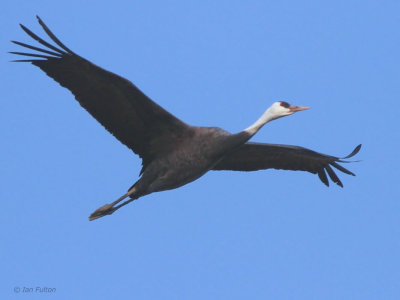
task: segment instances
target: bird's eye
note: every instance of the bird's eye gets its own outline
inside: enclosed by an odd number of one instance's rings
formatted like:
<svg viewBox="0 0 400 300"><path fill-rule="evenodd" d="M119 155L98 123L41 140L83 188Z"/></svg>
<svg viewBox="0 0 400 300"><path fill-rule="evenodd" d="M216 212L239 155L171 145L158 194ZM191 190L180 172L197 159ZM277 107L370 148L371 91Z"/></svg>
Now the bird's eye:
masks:
<svg viewBox="0 0 400 300"><path fill-rule="evenodd" d="M286 102L280 102L280 106L281 106L285 108L289 108L290 104Z"/></svg>

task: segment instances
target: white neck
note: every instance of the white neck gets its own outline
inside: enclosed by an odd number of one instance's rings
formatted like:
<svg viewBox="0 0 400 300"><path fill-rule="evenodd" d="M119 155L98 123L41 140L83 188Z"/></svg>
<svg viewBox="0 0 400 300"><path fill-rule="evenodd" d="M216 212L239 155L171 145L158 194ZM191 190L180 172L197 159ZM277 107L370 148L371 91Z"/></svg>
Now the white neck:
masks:
<svg viewBox="0 0 400 300"><path fill-rule="evenodd" d="M250 134L250 135L254 135L256 133L267 123L275 119L276 117L272 114L271 109L272 111L271 106L270 108L266 110L263 114L255 123L244 130L246 132Z"/></svg>

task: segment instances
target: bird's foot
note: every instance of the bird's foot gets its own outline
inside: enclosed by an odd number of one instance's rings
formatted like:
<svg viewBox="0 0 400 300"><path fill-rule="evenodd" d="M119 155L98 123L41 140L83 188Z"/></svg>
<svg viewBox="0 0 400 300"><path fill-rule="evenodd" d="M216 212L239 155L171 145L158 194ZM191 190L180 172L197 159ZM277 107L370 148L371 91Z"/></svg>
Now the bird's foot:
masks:
<svg viewBox="0 0 400 300"><path fill-rule="evenodd" d="M92 221L96 219L100 218L107 215L111 215L115 210L112 204L105 204L105 205L101 207L96 210L89 216L89 220Z"/></svg>

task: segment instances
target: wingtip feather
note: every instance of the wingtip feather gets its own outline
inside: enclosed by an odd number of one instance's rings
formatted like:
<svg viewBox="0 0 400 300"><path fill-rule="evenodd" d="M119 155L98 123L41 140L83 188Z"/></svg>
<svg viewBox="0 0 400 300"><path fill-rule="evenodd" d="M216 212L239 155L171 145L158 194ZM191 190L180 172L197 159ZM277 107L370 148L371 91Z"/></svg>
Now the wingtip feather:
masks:
<svg viewBox="0 0 400 300"><path fill-rule="evenodd" d="M15 44L17 44L19 46L37 51L40 53L46 53L56 57L62 58L62 54L55 52L51 51L41 48L29 45L21 42L15 41L10 41L13 42Z"/></svg>
<svg viewBox="0 0 400 300"><path fill-rule="evenodd" d="M75 54L75 53L63 44L54 34L41 19L37 16L36 16L40 25L41 25L43 29L46 33L51 39L54 42L60 47L68 53L71 54Z"/></svg>
<svg viewBox="0 0 400 300"><path fill-rule="evenodd" d="M320 169L322 170L319 170L317 174L318 174L319 179L328 187L329 187L329 181L327 177L324 169Z"/></svg>
<svg viewBox="0 0 400 300"><path fill-rule="evenodd" d="M342 187L343 187L343 184L342 183L336 174L328 164L325 168L329 176L333 182Z"/></svg>
<svg viewBox="0 0 400 300"><path fill-rule="evenodd" d="M345 157L341 158L344 159L350 158L352 157L358 153L360 151L362 144L359 144L359 145L355 147L355 148L350 154Z"/></svg>
<svg viewBox="0 0 400 300"><path fill-rule="evenodd" d="M356 175L352 172L348 170L342 166L337 163L338 162L335 162L331 163L332 166L344 173L350 175L354 176Z"/></svg>
<svg viewBox="0 0 400 300"><path fill-rule="evenodd" d="M8 62L30 62L31 63L35 61L41 61L39 60L30 60L27 59L23 60L12 60Z"/></svg>
<svg viewBox="0 0 400 300"><path fill-rule="evenodd" d="M24 25L20 24L21 28L32 38L41 44L63 55L65 54L65 52L52 45L41 38L26 27ZM42 26L46 33L52 38L52 34L51 31L49 35L47 28L47 27Z"/></svg>
<svg viewBox="0 0 400 300"><path fill-rule="evenodd" d="M19 22L19 26L26 32L30 30L28 29L27 28L27 27L20 23Z"/></svg>

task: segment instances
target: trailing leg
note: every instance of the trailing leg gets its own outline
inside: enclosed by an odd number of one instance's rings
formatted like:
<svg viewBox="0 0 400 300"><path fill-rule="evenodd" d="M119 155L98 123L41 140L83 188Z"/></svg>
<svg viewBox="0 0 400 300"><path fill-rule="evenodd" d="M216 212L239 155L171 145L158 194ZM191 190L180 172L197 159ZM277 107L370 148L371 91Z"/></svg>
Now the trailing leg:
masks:
<svg viewBox="0 0 400 300"><path fill-rule="evenodd" d="M131 202L138 198L132 198L128 200L117 206L116 205L126 198L131 196L136 190L136 188L132 187L128 192L110 204L106 204L96 210L89 216L89 220L92 221L101 217L108 215L110 215L115 211L121 207Z"/></svg>

